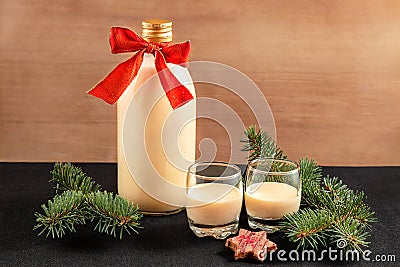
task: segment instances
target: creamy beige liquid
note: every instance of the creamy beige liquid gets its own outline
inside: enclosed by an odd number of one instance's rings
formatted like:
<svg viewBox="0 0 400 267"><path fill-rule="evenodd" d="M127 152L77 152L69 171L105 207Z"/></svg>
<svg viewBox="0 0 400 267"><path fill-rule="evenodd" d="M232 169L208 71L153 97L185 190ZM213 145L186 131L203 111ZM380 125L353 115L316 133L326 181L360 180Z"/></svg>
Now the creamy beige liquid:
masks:
<svg viewBox="0 0 400 267"><path fill-rule="evenodd" d="M196 125L195 120L196 112L194 100L173 111L158 79L150 79L150 88L142 87L146 92L138 92L142 85L156 73L153 54L145 54L143 62L137 76L117 102L118 167L118 193L127 198L138 205L141 211L153 213L169 213L185 205L185 183L187 167L195 160L195 139ZM187 69L180 67L175 67L180 69L174 73L195 97L195 91ZM179 151L166 156L164 149L167 144L177 144ZM177 188L170 189L160 182L161 178ZM128 121L128 106L136 118ZM163 95L158 101L153 101L156 94ZM134 107L129 107L131 100L136 103ZM174 128L180 130L178 134L170 130ZM144 143L145 151L138 148ZM153 108L148 111L147 107L155 104ZM167 121L173 112L173 120ZM132 145L131 139L139 142ZM138 174L140 177L133 177L132 173ZM193 118L190 122L186 121L188 117ZM176 160L182 162L176 166ZM128 160L127 154L131 155ZM133 98L138 93L138 97Z"/></svg>
<svg viewBox="0 0 400 267"><path fill-rule="evenodd" d="M266 219L280 219L286 214L292 213L298 211L301 199L301 193L298 194L296 188L290 185L284 183L270 182L265 182L252 184L246 189L245 196L245 203L247 212L250 216Z"/></svg>
<svg viewBox="0 0 400 267"><path fill-rule="evenodd" d="M201 184L195 185L188 189L186 203L187 216L193 221L198 224L209 225L222 225L237 221L241 210L242 200L242 193L241 189L230 185L215 183L208 183L206 184Z"/></svg>

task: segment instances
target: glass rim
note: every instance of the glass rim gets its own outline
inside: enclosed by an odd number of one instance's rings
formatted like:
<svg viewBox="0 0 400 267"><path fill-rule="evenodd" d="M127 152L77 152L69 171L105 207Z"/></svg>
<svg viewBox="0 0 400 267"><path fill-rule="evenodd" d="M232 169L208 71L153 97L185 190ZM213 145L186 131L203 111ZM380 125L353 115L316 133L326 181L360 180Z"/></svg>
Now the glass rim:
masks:
<svg viewBox="0 0 400 267"><path fill-rule="evenodd" d="M280 158L274 158L266 157L264 158L259 158L255 159L248 163L248 169L249 169L254 172L263 173L261 174L278 175L288 175L296 173L294 172L299 172L300 174L300 168L298 163L294 161L288 159ZM256 168L255 168L254 164L258 162L265 161L267 160L281 162L288 163L295 167L293 170L287 171L277 171L279 172L271 171L260 170Z"/></svg>
<svg viewBox="0 0 400 267"><path fill-rule="evenodd" d="M188 167L188 173L195 176L205 180L213 180L217 179L226 180L234 179L237 176L241 177L242 176L242 172L240 168L237 165L225 162L213 161L212 162L206 161L202 161L200 162L196 162L192 164ZM236 173L231 175L221 176L208 176L197 174L194 170L193 172L192 168L195 167L202 165L206 165L211 166L224 166L232 168L238 172Z"/></svg>

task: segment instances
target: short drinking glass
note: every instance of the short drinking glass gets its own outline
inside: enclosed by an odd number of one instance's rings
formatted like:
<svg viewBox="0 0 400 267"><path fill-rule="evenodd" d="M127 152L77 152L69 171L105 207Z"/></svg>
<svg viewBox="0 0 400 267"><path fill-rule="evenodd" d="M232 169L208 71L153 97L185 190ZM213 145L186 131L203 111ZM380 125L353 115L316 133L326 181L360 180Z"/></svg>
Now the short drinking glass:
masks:
<svg viewBox="0 0 400 267"><path fill-rule="evenodd" d="M271 233L279 229L278 223L284 219L284 215L298 211L301 199L301 183L299 175L299 167L297 163L284 159L265 158L253 160L248 165L245 192L245 204L248 217L249 226L254 229L258 228Z"/></svg>
<svg viewBox="0 0 400 267"><path fill-rule="evenodd" d="M215 162L201 162L193 164L189 167L187 175L186 202L186 208L189 225L192 231L199 237L210 236L219 239L223 239L232 234L237 233L240 213L242 204L243 190L241 172L240 168L231 164Z"/></svg>

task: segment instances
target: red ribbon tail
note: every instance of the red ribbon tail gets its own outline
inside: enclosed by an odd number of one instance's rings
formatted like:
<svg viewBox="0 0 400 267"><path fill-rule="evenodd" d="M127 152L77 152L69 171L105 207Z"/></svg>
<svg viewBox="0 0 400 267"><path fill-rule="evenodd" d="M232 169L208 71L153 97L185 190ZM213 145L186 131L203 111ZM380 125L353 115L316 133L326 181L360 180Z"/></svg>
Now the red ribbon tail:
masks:
<svg viewBox="0 0 400 267"><path fill-rule="evenodd" d="M121 63L111 72L99 83L93 88L86 93L102 99L106 102L110 104L114 104L119 98L123 93L136 76L139 70L143 60L143 55L146 50L141 50L129 59Z"/></svg>
<svg viewBox="0 0 400 267"><path fill-rule="evenodd" d="M170 103L172 108L176 109L182 106L186 103L193 99L193 97L189 90L183 85L180 82L174 75L171 70L167 67L164 56L160 51L156 50L155 57L155 66L162 86Z"/></svg>
<svg viewBox="0 0 400 267"><path fill-rule="evenodd" d="M186 41L186 42L175 44L165 47L163 47L161 51L167 63L171 63L179 65L184 65L189 61L190 51L191 46L190 41Z"/></svg>

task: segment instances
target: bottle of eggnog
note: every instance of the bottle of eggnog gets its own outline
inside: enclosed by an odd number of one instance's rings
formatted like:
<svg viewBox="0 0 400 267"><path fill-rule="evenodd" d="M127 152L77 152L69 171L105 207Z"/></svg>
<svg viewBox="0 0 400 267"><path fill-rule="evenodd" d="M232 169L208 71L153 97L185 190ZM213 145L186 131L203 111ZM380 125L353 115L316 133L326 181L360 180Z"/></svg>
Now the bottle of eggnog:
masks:
<svg viewBox="0 0 400 267"><path fill-rule="evenodd" d="M161 215L176 213L182 210L185 204L185 180L188 166L195 161L196 129L196 109L195 100L190 101L175 109L172 108L166 92L161 83L162 76L157 73L154 53L149 49L143 56L143 61L136 76L119 98L117 102L118 178L118 194L138 204L140 211L146 214ZM142 22L142 38L161 48L166 45L172 44L172 22L164 20L147 20ZM180 83L186 87L195 99L195 89L189 71L183 66L166 62L167 66Z"/></svg>

